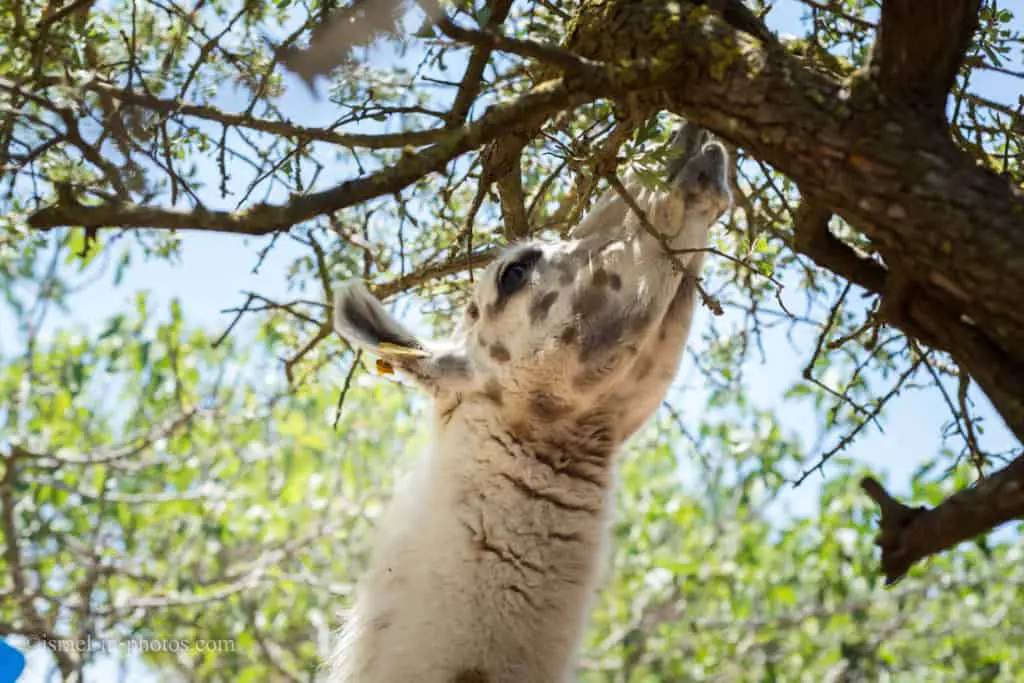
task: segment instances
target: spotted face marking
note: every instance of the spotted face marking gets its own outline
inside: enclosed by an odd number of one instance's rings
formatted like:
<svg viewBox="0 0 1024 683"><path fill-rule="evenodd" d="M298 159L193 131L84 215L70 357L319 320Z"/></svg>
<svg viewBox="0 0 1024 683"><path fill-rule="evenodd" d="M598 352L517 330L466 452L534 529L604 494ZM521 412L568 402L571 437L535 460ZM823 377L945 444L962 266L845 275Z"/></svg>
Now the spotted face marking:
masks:
<svg viewBox="0 0 1024 683"><path fill-rule="evenodd" d="M615 319L611 319L592 325L587 328L579 348L579 358L582 363L587 363L595 356L603 351L613 348L619 343L623 333L621 322Z"/></svg>
<svg viewBox="0 0 1024 683"><path fill-rule="evenodd" d="M629 319L627 327L630 332L641 332L648 328L651 323L651 315L649 311L645 311L643 312L638 312Z"/></svg>
<svg viewBox="0 0 1024 683"><path fill-rule="evenodd" d="M598 288L603 287L609 284L610 278L608 272L603 268L598 267L595 271L592 278L592 283L593 287Z"/></svg>
<svg viewBox="0 0 1024 683"><path fill-rule="evenodd" d="M571 344L577 339L578 331L575 325L570 325L561 332L559 336L560 341L565 344Z"/></svg>
<svg viewBox="0 0 1024 683"><path fill-rule="evenodd" d="M372 623L372 626L375 631L382 631L391 627L392 623L392 618L390 614L384 614L375 618Z"/></svg>
<svg viewBox="0 0 1024 683"><path fill-rule="evenodd" d="M487 672L479 668L472 668L460 671L453 678L451 683L490 683L490 677Z"/></svg>
<svg viewBox="0 0 1024 683"><path fill-rule="evenodd" d="M573 312L584 318L590 317L599 312L604 308L607 302L607 296L603 290L595 287L591 287L579 294L573 303Z"/></svg>
<svg viewBox="0 0 1024 683"><path fill-rule="evenodd" d="M489 351L489 356L500 363L508 362L511 358L511 355L509 351L504 345L498 342L490 346Z"/></svg>
<svg viewBox="0 0 1024 683"><path fill-rule="evenodd" d="M546 319L550 309L557 299L559 295L557 291L552 291L534 298L530 305L529 316L531 323L537 323L542 322Z"/></svg>
<svg viewBox="0 0 1024 683"><path fill-rule="evenodd" d="M479 319L480 315L479 308L476 303L471 303L467 310L467 314L472 321L475 322Z"/></svg>

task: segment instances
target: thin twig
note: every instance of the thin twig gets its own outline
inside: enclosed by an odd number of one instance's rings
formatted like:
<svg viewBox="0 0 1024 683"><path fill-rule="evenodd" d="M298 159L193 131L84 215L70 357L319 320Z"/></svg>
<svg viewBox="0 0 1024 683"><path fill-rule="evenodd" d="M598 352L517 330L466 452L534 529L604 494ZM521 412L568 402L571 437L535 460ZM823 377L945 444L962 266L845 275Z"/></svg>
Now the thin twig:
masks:
<svg viewBox="0 0 1024 683"><path fill-rule="evenodd" d="M336 412L333 424L333 429L337 430L342 414L343 406L353 378L360 364L362 356L362 350L358 350L355 354L340 393L336 407Z"/></svg>

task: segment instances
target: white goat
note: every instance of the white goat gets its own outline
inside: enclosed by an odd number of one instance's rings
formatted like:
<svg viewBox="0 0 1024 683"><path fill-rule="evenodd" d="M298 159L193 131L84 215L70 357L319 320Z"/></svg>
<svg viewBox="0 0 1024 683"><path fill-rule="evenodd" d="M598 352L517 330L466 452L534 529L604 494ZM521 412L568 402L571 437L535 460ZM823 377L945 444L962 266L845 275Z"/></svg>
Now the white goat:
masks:
<svg viewBox="0 0 1024 683"><path fill-rule="evenodd" d="M616 451L656 410L677 370L695 307L695 288L710 227L729 206L725 150L698 129L684 126L671 142L682 154L667 169L668 190L646 190L630 175L624 185L647 216L647 226L612 188L565 241L514 244L480 278L454 339L442 344L422 340L394 319L359 282L343 283L336 291L334 318L337 331L352 343L380 357L432 394L436 406L433 446L398 487L377 532L370 569L360 583L353 613L344 625L330 664L334 683L561 683L573 676L576 654L596 588L598 566L606 540ZM655 238L646 228L652 225L663 237Z"/></svg>

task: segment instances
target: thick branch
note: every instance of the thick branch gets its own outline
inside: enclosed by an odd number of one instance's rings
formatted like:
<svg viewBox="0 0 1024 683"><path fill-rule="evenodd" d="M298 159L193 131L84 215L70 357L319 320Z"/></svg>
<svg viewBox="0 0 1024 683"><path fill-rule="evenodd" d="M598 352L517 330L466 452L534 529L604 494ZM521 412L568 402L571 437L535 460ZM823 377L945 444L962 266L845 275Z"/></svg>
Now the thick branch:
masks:
<svg viewBox="0 0 1024 683"><path fill-rule="evenodd" d="M877 543L882 549L882 567L888 583L895 583L918 561L989 531L1004 522L1024 516L1024 459L1023 455L1007 468L982 481L978 486L953 495L933 510L907 507L893 500L875 480L866 478L862 485L882 509L881 530ZM933 286L919 285L909 292L904 290L895 296L906 297L902 304L902 317L886 321L899 325L908 333L939 349L951 353L962 367L969 368L976 380L1019 439L1024 443L1024 434L1017 430L1024 422L1024 373L1012 370L1017 361L994 346L980 331L948 308L949 296ZM885 298L893 295L892 277L880 263L861 256L831 233L827 226L832 213L806 197L796 216L796 246L820 265Z"/></svg>
<svg viewBox="0 0 1024 683"><path fill-rule="evenodd" d="M532 230L527 216L522 178L521 148L513 160L512 166L507 173L498 177L496 182L501 202L502 220L506 235L511 239L516 240L528 237Z"/></svg>
<svg viewBox="0 0 1024 683"><path fill-rule="evenodd" d="M951 496L933 509L908 507L892 498L876 480L867 478L862 481L862 487L881 509L881 530L876 542L882 549L882 567L888 584L893 584L903 577L913 565L927 557L988 532L1008 521L1024 518L1024 456L1020 456L1004 469Z"/></svg>
<svg viewBox="0 0 1024 683"><path fill-rule="evenodd" d="M491 262L499 253L499 249L489 249L457 257L450 260L425 266L413 272L399 278L373 286L372 291L375 296L383 300L438 279L459 273L469 269L481 267Z"/></svg>
<svg viewBox="0 0 1024 683"><path fill-rule="evenodd" d="M887 275L885 267L875 261L857 254L854 249L833 235L828 226L833 213L823 206L805 198L796 213L794 230L796 238L796 248L820 265L871 292L881 294L885 288Z"/></svg>
<svg viewBox="0 0 1024 683"><path fill-rule="evenodd" d="M484 151L481 159L482 169L479 186L481 192L485 192L492 183L497 183L500 198L504 233L510 242L526 237L531 231L525 207L525 195L523 190L521 156L523 148L529 139L537 134L544 120L536 116L518 123L517 128L494 140Z"/></svg>
<svg viewBox="0 0 1024 683"><path fill-rule="evenodd" d="M941 121L945 118L945 102L977 25L981 0L885 0L882 4L881 21L872 59L877 69L878 84L886 96L915 108L930 119Z"/></svg>

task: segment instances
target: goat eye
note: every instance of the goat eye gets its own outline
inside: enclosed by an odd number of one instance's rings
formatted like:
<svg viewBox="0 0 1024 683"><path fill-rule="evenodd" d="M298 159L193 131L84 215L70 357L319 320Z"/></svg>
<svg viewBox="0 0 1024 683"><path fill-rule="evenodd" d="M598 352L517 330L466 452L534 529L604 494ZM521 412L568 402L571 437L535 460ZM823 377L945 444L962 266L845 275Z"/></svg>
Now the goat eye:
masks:
<svg viewBox="0 0 1024 683"><path fill-rule="evenodd" d="M518 260L507 265L500 271L498 279L498 288L499 296L506 298L520 290L525 284L533 268L542 255L540 251L530 251Z"/></svg>
<svg viewBox="0 0 1024 683"><path fill-rule="evenodd" d="M499 281L499 294L504 297L510 296L519 290L524 285L529 274L529 265L522 263L512 263L505 268L502 272Z"/></svg>

